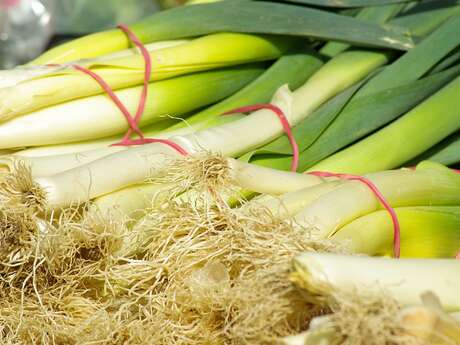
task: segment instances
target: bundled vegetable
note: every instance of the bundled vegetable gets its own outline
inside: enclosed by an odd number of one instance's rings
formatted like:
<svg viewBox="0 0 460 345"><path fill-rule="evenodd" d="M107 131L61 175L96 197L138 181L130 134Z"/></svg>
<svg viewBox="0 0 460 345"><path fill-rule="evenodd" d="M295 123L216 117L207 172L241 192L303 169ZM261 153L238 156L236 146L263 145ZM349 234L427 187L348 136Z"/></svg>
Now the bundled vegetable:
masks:
<svg viewBox="0 0 460 345"><path fill-rule="evenodd" d="M353 0L307 0L281 1L205 1L157 13L139 23L83 37L52 49L27 65L0 74L0 339L3 344L155 344L170 345L305 344L358 345L455 344L459 341L458 300L460 236L460 173L441 164L454 165L460 161L457 151L460 126L460 5L457 1Z"/></svg>
<svg viewBox="0 0 460 345"><path fill-rule="evenodd" d="M232 34L228 33L211 35L174 46L157 50L150 52L154 69L149 77L152 82L195 72L257 61L271 60L280 56L292 44L290 39L278 37L273 38L252 35ZM5 121L21 115L26 114L57 104L102 93L103 89L92 79L70 65L69 67L64 66L56 71L29 80L25 80L16 85L1 89L0 120ZM144 79L144 59L137 54L126 57L99 59L93 62L85 62L80 65L96 73L102 78L115 90L122 89L142 84ZM187 99L179 94L179 98Z"/></svg>
<svg viewBox="0 0 460 345"><path fill-rule="evenodd" d="M170 154L178 154L174 148L160 143L155 143L112 154L75 168L50 176L34 179L45 192L45 204L51 208L58 208L84 202L89 199L106 194L127 186L140 183L155 176L155 166L159 166ZM275 97L273 102L283 109L290 123L294 125L307 116L326 100L364 77L371 71L388 60L386 54L375 52L355 51L342 53L330 61L311 77L308 82L291 94L287 88L283 88ZM226 156L238 156L266 143L282 134L282 126L269 110L260 110L245 118L216 127L196 132L192 134L173 137L171 141L184 149L188 154L204 150L221 153ZM109 181L105 175L108 168L112 171L112 177ZM255 127L259 128L256 134L252 131ZM125 170L124 166L130 166L130 171ZM346 65L347 69L342 68Z"/></svg>

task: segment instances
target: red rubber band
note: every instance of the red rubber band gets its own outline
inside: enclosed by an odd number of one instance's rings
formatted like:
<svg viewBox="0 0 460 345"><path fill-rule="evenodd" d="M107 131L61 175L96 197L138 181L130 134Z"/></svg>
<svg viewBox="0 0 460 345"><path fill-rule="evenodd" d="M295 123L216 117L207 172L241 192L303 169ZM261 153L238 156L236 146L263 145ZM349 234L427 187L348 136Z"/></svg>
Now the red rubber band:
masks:
<svg viewBox="0 0 460 345"><path fill-rule="evenodd" d="M123 24L119 24L117 27L123 31L129 38L131 42L139 48L143 56L145 63L144 83L137 111L134 120L137 126L144 112L147 98L148 91L148 87L151 75L152 67L152 61L150 55L148 51L144 45L139 39L127 26ZM131 125L122 141L122 143L125 139L129 139L130 137L135 131Z"/></svg>
<svg viewBox="0 0 460 345"><path fill-rule="evenodd" d="M171 147L177 151L182 155L188 155L187 151L185 150L179 145L167 139L161 139L145 138L141 130L139 129L138 124L145 110L148 91L148 86L152 69L152 64L150 54L143 44L138 38L126 25L121 24L117 26L127 34L129 39L139 48L145 61L145 68L143 88L135 117L132 116L128 110L105 80L97 74L90 70L81 66L75 64L71 66L75 69L89 76L95 80L107 94L122 113L127 121L129 126L128 131L120 142L110 145L113 146L122 146L141 145L151 143L162 143ZM140 139L132 140L129 137L134 133L139 135ZM57 64L50 64L47 66L60 66Z"/></svg>
<svg viewBox="0 0 460 345"><path fill-rule="evenodd" d="M142 132L138 127L137 121L139 121L145 108L146 91L142 93L141 99L136 116L134 119L109 85L97 74L87 69L77 65L73 65L74 68L90 76L97 81L122 112L128 122L130 128L123 139L118 143L113 144L110 146L124 146L141 145L151 143L163 143L173 148L182 155L188 155L188 153L179 145L167 139L161 139L145 138ZM137 133L141 139L131 140L130 137L133 132Z"/></svg>
<svg viewBox="0 0 460 345"><path fill-rule="evenodd" d="M278 106L271 104L256 104L254 105L246 106L234 109L223 114L226 115L236 113L241 113L250 112L262 109L266 109L270 110L275 113L278 117L283 127L284 132L287 136L292 148L293 158L291 164L291 171L295 172L298 170L299 158L299 148L291 129L289 122L284 113Z"/></svg>
<svg viewBox="0 0 460 345"><path fill-rule="evenodd" d="M120 110L124 116L132 130L138 134L143 139L143 134L138 127L137 123L128 110L121 101L110 86L98 75L90 70L78 65L72 65L73 68L88 75L96 81L107 94Z"/></svg>
<svg viewBox="0 0 460 345"><path fill-rule="evenodd" d="M393 249L394 253L394 257L398 258L400 257L401 235L400 226L398 218L395 211L388 202L381 192L380 192L375 184L367 178L360 176L348 174L333 173L325 172L309 172L309 174L322 177L336 177L349 180L357 180L365 184L375 195L385 209L387 210L391 217L394 229Z"/></svg>

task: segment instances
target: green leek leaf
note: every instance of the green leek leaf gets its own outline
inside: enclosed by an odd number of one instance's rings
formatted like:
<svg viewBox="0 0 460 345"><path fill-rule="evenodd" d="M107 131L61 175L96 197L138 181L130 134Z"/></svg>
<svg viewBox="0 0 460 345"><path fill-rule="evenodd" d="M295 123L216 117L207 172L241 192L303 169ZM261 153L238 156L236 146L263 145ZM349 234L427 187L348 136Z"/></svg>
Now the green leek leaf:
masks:
<svg viewBox="0 0 460 345"><path fill-rule="evenodd" d="M345 8L361 7L374 6L381 6L389 4L402 3L407 3L413 0L288 0L291 2L324 7Z"/></svg>
<svg viewBox="0 0 460 345"><path fill-rule="evenodd" d="M456 16L451 18L414 48L384 70L374 78L360 91L360 95L366 95L392 87L399 86L414 80L418 79L428 72L431 68L458 46L460 45L460 16Z"/></svg>

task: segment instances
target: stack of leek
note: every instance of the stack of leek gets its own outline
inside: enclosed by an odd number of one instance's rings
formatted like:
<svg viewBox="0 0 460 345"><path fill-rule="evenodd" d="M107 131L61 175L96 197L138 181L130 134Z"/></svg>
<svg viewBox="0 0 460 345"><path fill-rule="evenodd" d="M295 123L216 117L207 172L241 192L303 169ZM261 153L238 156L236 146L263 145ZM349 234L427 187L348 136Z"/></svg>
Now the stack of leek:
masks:
<svg viewBox="0 0 460 345"><path fill-rule="evenodd" d="M459 263L453 259L460 248L460 175L436 163L422 162L414 169L396 169L431 157L448 165L459 161L453 154L460 126L460 66L458 56L460 41L460 7L457 2L421 3L392 0L377 3L372 0L300 0L295 2L229 1L181 7L160 13L130 27L148 47L153 63L147 107L140 124L146 135L171 140L191 155L182 159L172 147L158 143L131 148L110 146L129 128L124 118L93 80L70 67L77 63L104 77L132 113L137 108L145 63L120 30L113 30L84 37L50 50L26 67L0 73L0 150L6 150L0 159L0 217L2 249L0 255L0 340L10 343L113 343L142 344L154 341L161 344L265 344L307 329L309 318L319 310L312 305L334 308L327 295L343 293L351 295L359 284L374 295L383 287L393 300L405 307L418 303L419 294L432 289L446 311L460 311L457 295ZM401 260L304 252L310 250L343 251L374 256L393 255L393 225L374 194L363 183L307 174L315 170L364 174L394 207L401 226ZM267 109L221 117L222 113L244 105L268 102L281 108L292 127L300 148L300 173L286 172L293 157L279 120ZM458 341L458 325L438 309L421 311L439 323L423 324L425 340L439 333ZM330 325L331 316L326 316L318 334L305 334L285 341L340 344L344 341ZM301 294L288 279L288 269L294 257L294 279L304 290ZM402 311L408 323L420 314ZM361 9L331 10L330 5ZM248 202L240 196L262 195ZM405 32L411 31L416 39L414 44Z"/></svg>

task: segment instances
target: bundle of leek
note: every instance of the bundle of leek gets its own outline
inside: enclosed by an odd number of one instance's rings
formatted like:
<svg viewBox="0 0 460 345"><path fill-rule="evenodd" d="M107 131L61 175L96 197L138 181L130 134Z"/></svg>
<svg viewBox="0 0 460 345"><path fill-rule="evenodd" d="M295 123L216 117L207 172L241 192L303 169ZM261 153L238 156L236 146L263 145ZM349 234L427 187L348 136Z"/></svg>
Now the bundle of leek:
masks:
<svg viewBox="0 0 460 345"><path fill-rule="evenodd" d="M171 155L177 155L176 150L161 144L150 144L114 153L68 170L55 163L54 168L62 172L49 176L35 178L35 182L45 191L47 205L51 208L59 208L86 201L131 185L138 184L154 177L161 163ZM328 99L363 78L376 68L387 61L387 54L369 51L350 51L341 54L331 60L317 72L301 87L291 94L285 86L275 96L273 103L283 109L290 123L295 125ZM239 156L276 138L282 134L282 126L269 110L260 110L242 119L186 135L175 136L170 139L190 153L205 150L222 154L226 156ZM113 173L112 179L107 180L106 173L108 166ZM259 128L256 134L252 128ZM130 170L126 171L125 166L130 166ZM346 71L342 66L347 66ZM64 165L69 161L64 160ZM32 165L32 177L34 173Z"/></svg>
<svg viewBox="0 0 460 345"><path fill-rule="evenodd" d="M214 343L260 343L304 330L312 311L305 308L322 303L330 290L352 294L357 284L365 285L373 294L380 292L372 283L383 285L395 301L405 306L416 303L418 294L428 289L439 295L442 307L451 312L460 310L455 294L456 280L442 276L460 268L452 258L460 246L460 175L434 163L423 162L413 170L394 170L460 129L459 112L460 68L456 48L460 44L458 6L448 4L449 11L432 13L416 3L403 4L392 0L379 2L380 8L364 8L355 17L324 9L338 2L314 0L291 4L259 1L200 4L159 13L131 28L147 46L154 68L144 81L144 62L121 31L113 30L88 36L51 50L25 68L0 73L0 149L23 150L0 158L0 171L9 173L0 184L1 239L12 246L2 246L0 287L7 292L0 308L0 322L7 325L0 339L67 342L65 331L80 328L78 335L102 343L141 343L145 340L132 329L158 334L156 342ZM109 84L131 113L136 109L142 82L148 82L147 106L139 124L147 135L169 140L174 146L155 143L133 148L109 146L129 127L95 81L70 67L77 64L100 76ZM299 142L301 168L311 174L278 171L260 165L287 169L291 160L291 144L283 135L283 126L269 109L258 110L247 116L218 117L222 113L252 103L266 103L275 92L271 105L281 109ZM285 278L292 257L300 252L315 250L332 251L347 244L353 253L389 256L397 243L403 257L426 257L397 261L389 259L306 253L294 258L294 280L307 290L306 298ZM360 173L375 186L394 209L400 225L400 239L374 193L360 181L345 181L326 174L312 174L314 170ZM403 22L422 39L415 47L403 30L378 25L399 14L392 22ZM241 190L263 194L260 198L229 207L232 197ZM458 326L429 309L428 314L458 339ZM42 310L50 326L39 323L25 331L22 320L33 320L33 310ZM94 221L101 212L111 215L114 207L130 218ZM319 47L319 40L330 40L319 50L331 58L323 64L322 58L306 45ZM373 5L375 0L343 0L342 6ZM325 337L334 343L343 340L327 327ZM436 125L426 128L422 122L437 113ZM187 123L163 118L166 114L187 118ZM433 14L430 24L420 25L426 12ZM257 339L267 326L270 338ZM80 325L94 324L98 334ZM10 309L20 299L20 313ZM179 146L187 157L177 160ZM361 47L392 48L388 52ZM193 157L205 150L205 159ZM261 304L256 314L251 303ZM424 264L424 275L417 271Z"/></svg>

